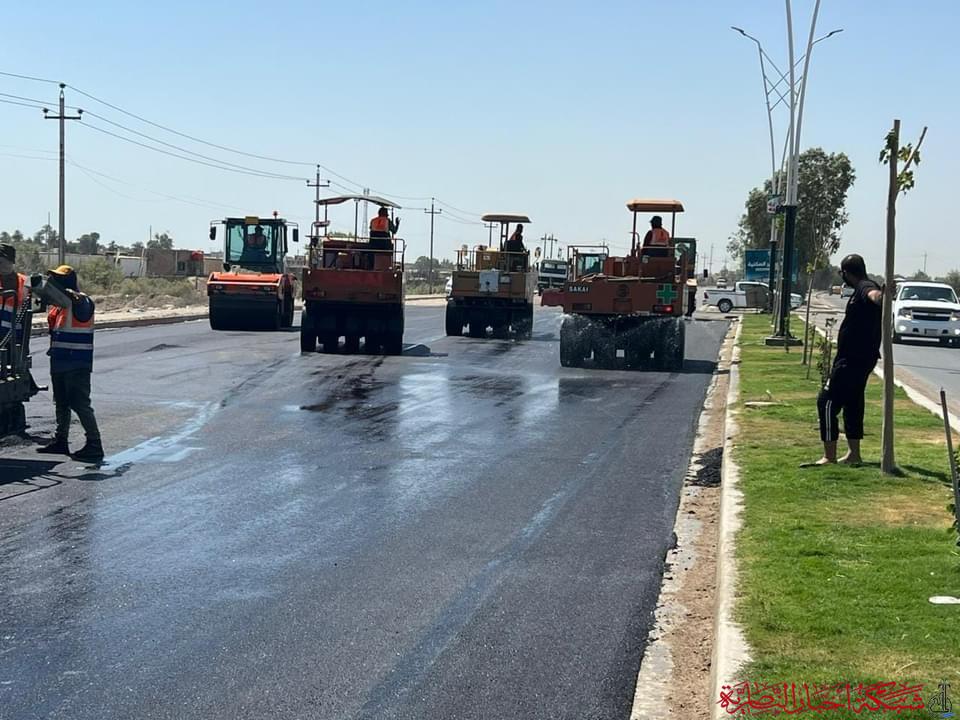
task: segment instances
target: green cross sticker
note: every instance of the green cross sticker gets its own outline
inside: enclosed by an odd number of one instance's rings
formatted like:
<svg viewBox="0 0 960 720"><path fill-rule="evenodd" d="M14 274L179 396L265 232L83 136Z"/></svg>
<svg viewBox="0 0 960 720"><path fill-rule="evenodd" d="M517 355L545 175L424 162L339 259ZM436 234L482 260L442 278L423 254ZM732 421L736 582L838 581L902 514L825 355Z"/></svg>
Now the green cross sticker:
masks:
<svg viewBox="0 0 960 720"><path fill-rule="evenodd" d="M677 295L672 284L661 284L656 294L657 299L664 304L671 304Z"/></svg>

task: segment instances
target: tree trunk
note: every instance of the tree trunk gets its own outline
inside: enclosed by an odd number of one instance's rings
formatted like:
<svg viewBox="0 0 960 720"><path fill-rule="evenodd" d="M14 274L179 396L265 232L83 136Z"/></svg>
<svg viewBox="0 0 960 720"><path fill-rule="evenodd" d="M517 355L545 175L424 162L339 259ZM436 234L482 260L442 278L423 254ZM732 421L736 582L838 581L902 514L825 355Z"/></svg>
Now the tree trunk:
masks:
<svg viewBox="0 0 960 720"><path fill-rule="evenodd" d="M886 240L885 275L886 290L882 299L882 355L884 384L883 393L882 449L881 468L885 474L893 474L897 472L894 444L894 366L892 333L893 329L892 314L892 294L894 290L895 263L896 203L899 190L898 177L898 162L900 121L895 118L892 133L893 138L890 145Z"/></svg>
<svg viewBox="0 0 960 720"><path fill-rule="evenodd" d="M816 339L816 330L810 326L810 306L812 298L814 270L811 274L808 285L804 343L804 362L807 366L806 377L809 381L813 357L813 344Z"/></svg>

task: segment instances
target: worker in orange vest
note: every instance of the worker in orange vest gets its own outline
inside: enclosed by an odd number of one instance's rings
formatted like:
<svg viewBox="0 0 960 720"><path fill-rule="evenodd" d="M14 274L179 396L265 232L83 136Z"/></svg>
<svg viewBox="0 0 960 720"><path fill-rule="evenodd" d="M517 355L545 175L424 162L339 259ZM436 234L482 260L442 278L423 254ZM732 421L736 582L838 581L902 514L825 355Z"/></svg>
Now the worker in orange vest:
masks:
<svg viewBox="0 0 960 720"><path fill-rule="evenodd" d="M11 296L4 296L0 305L0 341L4 338L13 327L15 342L20 343L23 337L23 331L22 322L17 322L17 317L23 303L29 296L29 282L27 276L17 272L15 268L16 254L15 246L5 243L0 245L0 290L5 291L13 290L15 294Z"/></svg>
<svg viewBox="0 0 960 720"><path fill-rule="evenodd" d="M93 357L94 322L94 301L80 291L76 271L67 264L48 272L48 280L69 299L70 304L64 308L53 304L48 313L50 370L56 413L56 433L52 442L38 449L39 453L69 455L78 461L99 462L105 457L100 434L90 398ZM69 453L68 440L72 412L76 413L86 434L86 444L74 454Z"/></svg>
<svg viewBox="0 0 960 720"><path fill-rule="evenodd" d="M392 249L392 244L390 241L392 235L398 231L400 219L398 218L392 222L389 216L389 210L385 207L380 207L377 216L370 221L369 234L371 248L376 249Z"/></svg>
<svg viewBox="0 0 960 720"><path fill-rule="evenodd" d="M643 247L669 247L671 239L669 232L662 227L662 216L653 216L650 221L651 229L646 234L643 241Z"/></svg>

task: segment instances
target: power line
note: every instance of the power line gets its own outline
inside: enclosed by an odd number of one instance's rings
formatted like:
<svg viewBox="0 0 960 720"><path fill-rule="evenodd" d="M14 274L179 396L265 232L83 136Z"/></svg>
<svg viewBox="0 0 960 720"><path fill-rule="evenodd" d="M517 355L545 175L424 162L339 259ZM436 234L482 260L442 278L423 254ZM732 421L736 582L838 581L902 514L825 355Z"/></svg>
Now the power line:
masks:
<svg viewBox="0 0 960 720"><path fill-rule="evenodd" d="M18 102L20 101L8 100L0 99L0 103L31 108L32 109L43 109L43 105L41 104Z"/></svg>
<svg viewBox="0 0 960 720"><path fill-rule="evenodd" d="M267 173L254 170L239 169L209 162L161 149L129 138L91 124L83 121L80 125L123 141L172 157L221 170L258 177L274 179L292 180L303 182L306 178Z"/></svg>
<svg viewBox="0 0 960 720"><path fill-rule="evenodd" d="M306 178L296 178L292 176L282 175L265 170L261 170L221 160L217 158L201 154L183 147L172 144L146 134L140 132L87 110L87 115L94 117L113 126L135 135L187 154L216 163L235 168L277 177L277 178L303 180Z"/></svg>
<svg viewBox="0 0 960 720"><path fill-rule="evenodd" d="M284 164L304 166L312 166L316 163L289 160L251 153L210 142L152 121L99 98L72 85L67 85L73 90L94 101L130 117L157 128L201 144L207 145L221 150L253 158Z"/></svg>
<svg viewBox="0 0 960 720"><path fill-rule="evenodd" d="M8 72L0 71L0 75L21 79L40 82L55 84L59 84L59 81L44 78L40 78L31 76L13 73Z"/></svg>
<svg viewBox="0 0 960 720"><path fill-rule="evenodd" d="M25 101L38 104L41 106L47 105L47 106L55 104L54 102L32 98L0 92L0 96L17 100Z"/></svg>

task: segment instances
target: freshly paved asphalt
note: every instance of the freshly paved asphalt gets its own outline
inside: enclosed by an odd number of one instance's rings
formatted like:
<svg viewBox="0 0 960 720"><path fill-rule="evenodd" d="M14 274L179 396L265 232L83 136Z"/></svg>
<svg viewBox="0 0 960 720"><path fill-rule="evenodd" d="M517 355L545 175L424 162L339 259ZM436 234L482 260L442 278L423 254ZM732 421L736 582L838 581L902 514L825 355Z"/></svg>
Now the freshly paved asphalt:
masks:
<svg viewBox="0 0 960 720"><path fill-rule="evenodd" d="M687 344L688 370L678 374L559 368L557 338L560 314L538 310L532 342L443 338L441 307L407 307L406 353L400 357L299 354L297 333L212 333L203 322L98 332L94 395L109 457L101 468L39 458L28 443L0 446L0 718L86 720L169 718L627 718L696 424L726 322L691 322ZM28 406L32 434L48 435L53 424L51 402L42 395ZM45 382L42 340L35 345L38 382Z"/></svg>

